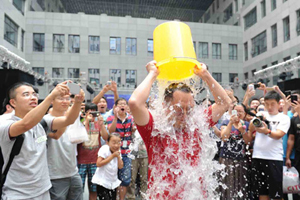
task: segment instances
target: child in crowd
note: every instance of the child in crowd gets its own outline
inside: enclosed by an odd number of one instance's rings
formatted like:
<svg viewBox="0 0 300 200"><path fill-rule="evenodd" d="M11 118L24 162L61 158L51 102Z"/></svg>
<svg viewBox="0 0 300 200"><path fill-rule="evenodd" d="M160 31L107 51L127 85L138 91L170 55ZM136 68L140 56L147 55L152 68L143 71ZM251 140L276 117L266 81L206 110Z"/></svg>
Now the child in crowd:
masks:
<svg viewBox="0 0 300 200"><path fill-rule="evenodd" d="M121 156L120 150L121 142L121 136L117 133L113 133L108 136L108 144L103 146L99 149L97 163L97 169L92 179L92 183L97 184L97 195L100 200L116 200L116 188L120 186L121 181L118 178L118 169L123 169L123 162Z"/></svg>

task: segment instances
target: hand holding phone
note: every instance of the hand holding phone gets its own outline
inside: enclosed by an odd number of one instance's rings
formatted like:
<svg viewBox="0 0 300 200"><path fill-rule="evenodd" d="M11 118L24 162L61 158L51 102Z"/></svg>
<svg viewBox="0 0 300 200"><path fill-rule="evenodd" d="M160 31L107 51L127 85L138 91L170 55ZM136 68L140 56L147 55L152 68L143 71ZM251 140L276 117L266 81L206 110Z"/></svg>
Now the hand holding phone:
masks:
<svg viewBox="0 0 300 200"><path fill-rule="evenodd" d="M232 110L232 115L237 116L237 111L236 110Z"/></svg>
<svg viewBox="0 0 300 200"><path fill-rule="evenodd" d="M298 96L296 95L291 95L291 101L292 103L296 103L298 100Z"/></svg>

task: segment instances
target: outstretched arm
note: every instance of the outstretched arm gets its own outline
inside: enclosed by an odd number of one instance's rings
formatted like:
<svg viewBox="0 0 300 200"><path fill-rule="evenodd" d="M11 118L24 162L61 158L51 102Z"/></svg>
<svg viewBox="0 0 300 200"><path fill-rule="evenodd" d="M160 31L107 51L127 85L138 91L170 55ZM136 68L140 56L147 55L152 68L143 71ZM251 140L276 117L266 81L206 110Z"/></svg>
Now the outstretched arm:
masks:
<svg viewBox="0 0 300 200"><path fill-rule="evenodd" d="M144 80L134 91L129 100L129 106L133 116L137 125L142 126L148 124L149 120L149 114L147 108L145 107L145 103L150 93L151 87L159 73L159 71L155 65L156 65L156 61L150 61L146 66L148 72L149 72L145 79Z"/></svg>
<svg viewBox="0 0 300 200"><path fill-rule="evenodd" d="M231 101L227 94L223 88L211 75L207 70L208 69L204 68L199 69L196 65L193 72L198 76L204 81L206 82L209 88L213 95L215 102L212 107L212 120L215 122L217 122L221 117L228 109L229 105L230 105Z"/></svg>

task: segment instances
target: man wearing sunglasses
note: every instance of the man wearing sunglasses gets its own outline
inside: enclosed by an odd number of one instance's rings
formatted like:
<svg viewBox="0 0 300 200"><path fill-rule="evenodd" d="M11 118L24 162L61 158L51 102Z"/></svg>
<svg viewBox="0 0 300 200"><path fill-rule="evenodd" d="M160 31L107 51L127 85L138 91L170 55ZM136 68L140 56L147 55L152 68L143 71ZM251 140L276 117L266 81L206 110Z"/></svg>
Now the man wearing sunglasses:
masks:
<svg viewBox="0 0 300 200"><path fill-rule="evenodd" d="M156 61L152 61L146 65L148 75L144 80L136 89L133 93L129 101L129 105L139 131L144 141L147 148L149 164L149 174L148 195L153 199L187 199L188 197L183 195L184 191L195 194L195 195L205 197L206 186L200 174L194 174L195 169L199 169L200 157L200 152L202 148L201 136L201 130L195 130L192 134L187 134L186 130L190 128L187 123L195 106L192 91L186 84L180 83L174 83L165 89L163 104L168 108L166 115L158 119L153 119L152 115L144 106L149 96L152 85L159 74L159 70L156 66ZM231 101L225 91L215 79L210 74L205 68L200 69L195 66L194 73L207 83L216 103L207 108L203 117L198 116L199 123L205 121L209 128L216 124L219 119L228 108ZM155 124L160 122L167 117L169 122L171 122L174 129L175 135L171 137L154 129L154 120L156 120ZM188 183L184 181L184 176L192 176L196 177L191 177L199 187L196 187L198 191L192 191L191 187L185 187ZM184 167L188 171L181 171L180 166ZM192 146L192 152L185 151L189 149Z"/></svg>

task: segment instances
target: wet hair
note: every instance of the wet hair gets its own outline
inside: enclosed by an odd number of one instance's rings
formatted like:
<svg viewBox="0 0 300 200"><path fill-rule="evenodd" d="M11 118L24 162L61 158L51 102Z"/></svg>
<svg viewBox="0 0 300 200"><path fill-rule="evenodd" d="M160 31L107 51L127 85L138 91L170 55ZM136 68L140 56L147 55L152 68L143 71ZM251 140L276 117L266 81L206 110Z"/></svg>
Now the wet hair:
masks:
<svg viewBox="0 0 300 200"><path fill-rule="evenodd" d="M93 103L85 103L85 111L92 110L96 110L97 112L97 105Z"/></svg>
<svg viewBox="0 0 300 200"><path fill-rule="evenodd" d="M14 84L9 88L8 93L8 102L10 99L14 99L16 96L16 91L15 93L16 89L17 89L22 86L28 86L33 88L35 92L36 92L36 91L35 87L31 84L26 82L18 82Z"/></svg>
<svg viewBox="0 0 300 200"><path fill-rule="evenodd" d="M184 83L180 82L178 83L173 83L168 86L165 90L164 95L164 99L166 102L170 102L173 98L173 95L175 91L180 91L186 93L193 93L190 87Z"/></svg>
<svg viewBox="0 0 300 200"><path fill-rule="evenodd" d="M115 106L117 106L120 101L125 101L126 103L127 104L128 104L127 100L124 98L118 98L115 102Z"/></svg>
<svg viewBox="0 0 300 200"><path fill-rule="evenodd" d="M279 102L281 98L279 94L275 91L270 91L265 95L264 99L265 101L268 100L277 100L275 101Z"/></svg>
<svg viewBox="0 0 300 200"><path fill-rule="evenodd" d="M110 134L109 133L107 141L109 142L112 136L119 137L121 140L121 137L119 133L114 132Z"/></svg>

